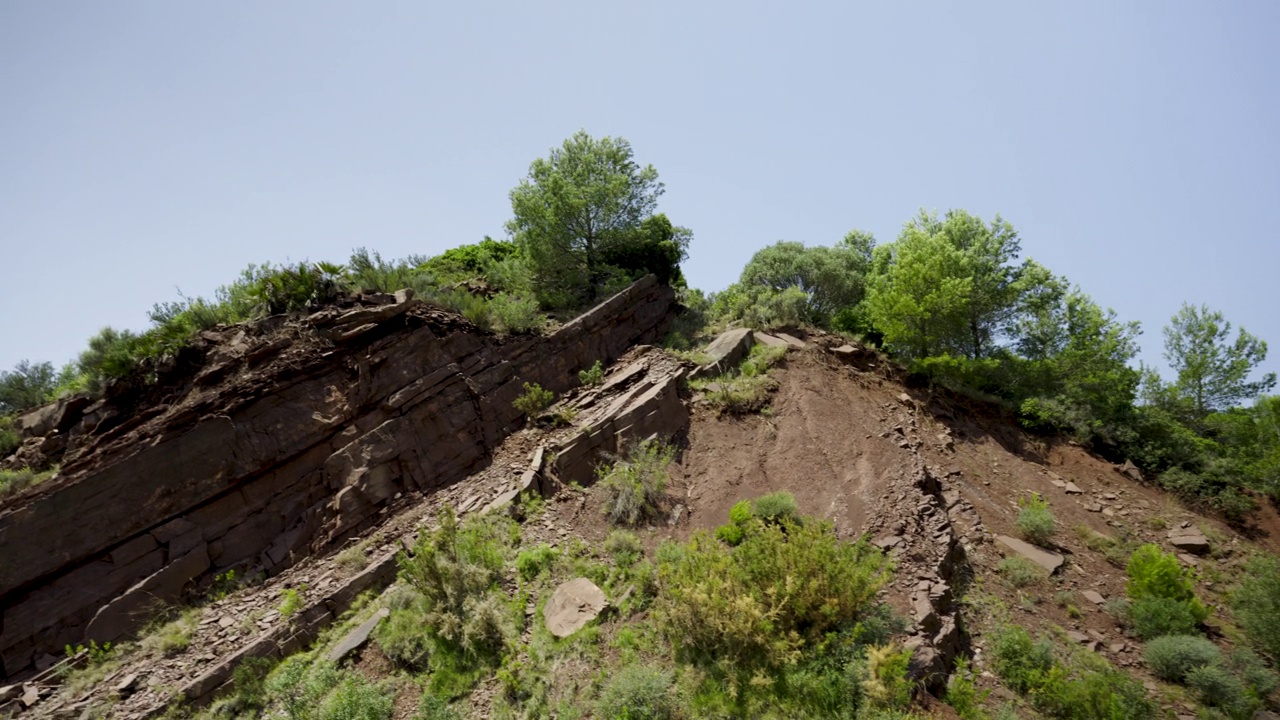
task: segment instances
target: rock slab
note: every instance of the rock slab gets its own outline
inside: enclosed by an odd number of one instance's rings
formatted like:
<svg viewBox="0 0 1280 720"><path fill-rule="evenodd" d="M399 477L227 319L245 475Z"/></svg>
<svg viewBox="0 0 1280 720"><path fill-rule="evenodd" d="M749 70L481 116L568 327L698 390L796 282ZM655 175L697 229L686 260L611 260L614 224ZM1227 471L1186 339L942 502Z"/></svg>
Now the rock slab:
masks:
<svg viewBox="0 0 1280 720"><path fill-rule="evenodd" d="M558 586L544 608L545 625L554 636L561 638L568 637L594 620L608 604L603 592L587 578L576 578Z"/></svg>
<svg viewBox="0 0 1280 720"><path fill-rule="evenodd" d="M1041 567L1051 574L1057 571L1064 563L1064 559L1061 555L1044 550L1018 539L1003 535L997 535L995 541Z"/></svg>

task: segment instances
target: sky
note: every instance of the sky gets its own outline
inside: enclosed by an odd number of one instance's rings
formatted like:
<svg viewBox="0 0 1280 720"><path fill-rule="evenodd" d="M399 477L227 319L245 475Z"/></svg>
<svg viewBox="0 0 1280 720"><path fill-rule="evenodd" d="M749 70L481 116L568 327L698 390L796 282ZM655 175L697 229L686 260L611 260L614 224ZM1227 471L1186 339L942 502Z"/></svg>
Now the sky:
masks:
<svg viewBox="0 0 1280 720"><path fill-rule="evenodd" d="M24 359L64 363L102 326L142 330L152 303L211 293L254 261L343 260L358 246L392 257L432 253L504 233L511 191L532 162L578 130L629 139L639 162L656 166L667 189L659 208L695 234L685 272L691 285L713 292L731 283L754 251L782 239L829 245L856 227L888 242L917 211L962 208L987 218L999 213L1020 231L1023 251L1144 328L1142 361L1163 365L1161 328L1183 302L1204 303L1273 344L1265 370L1280 370L1280 292L1274 282L1280 263L1280 6L1273 0L1038 3L472 2L8 2L0 8L0 370Z"/></svg>

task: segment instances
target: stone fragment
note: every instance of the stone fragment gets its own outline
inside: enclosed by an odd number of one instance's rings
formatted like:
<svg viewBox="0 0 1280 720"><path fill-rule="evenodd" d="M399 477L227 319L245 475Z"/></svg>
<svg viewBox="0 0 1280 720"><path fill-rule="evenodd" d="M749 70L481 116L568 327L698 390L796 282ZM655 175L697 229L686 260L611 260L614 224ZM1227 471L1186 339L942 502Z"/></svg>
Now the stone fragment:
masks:
<svg viewBox="0 0 1280 720"><path fill-rule="evenodd" d="M1177 556L1181 561L1188 565L1192 567L1198 567L1198 559L1186 553L1178 553Z"/></svg>
<svg viewBox="0 0 1280 720"><path fill-rule="evenodd" d="M1118 469L1119 472L1136 481L1141 482L1143 481L1143 476L1139 468L1136 467L1130 460L1126 460L1124 464Z"/></svg>
<svg viewBox="0 0 1280 720"><path fill-rule="evenodd" d="M1003 535L998 535L995 539L997 543L1001 544L1030 561L1041 567L1051 574L1057 571L1064 563L1064 559L1061 555L1044 550L1018 539Z"/></svg>
<svg viewBox="0 0 1280 720"><path fill-rule="evenodd" d="M705 352L710 358L709 362L691 372L688 378L695 379L719 375L729 371L747 355L753 343L753 331L747 328L738 328L724 332L707 346Z"/></svg>
<svg viewBox="0 0 1280 720"><path fill-rule="evenodd" d="M1097 605L1103 605L1105 602L1105 598L1097 592L1092 590L1084 590L1081 594L1085 599Z"/></svg>
<svg viewBox="0 0 1280 720"><path fill-rule="evenodd" d="M872 544L885 551L898 545L903 542L903 537L894 535L892 536L883 536L872 540Z"/></svg>
<svg viewBox="0 0 1280 720"><path fill-rule="evenodd" d="M1198 528L1189 528L1185 527L1169 531L1168 536L1169 542L1177 549L1190 554L1201 555L1208 553L1211 545L1208 540Z"/></svg>
<svg viewBox="0 0 1280 720"><path fill-rule="evenodd" d="M138 678L138 673L130 673L121 679L114 687L115 692L122 695L129 693L136 689Z"/></svg>
<svg viewBox="0 0 1280 720"><path fill-rule="evenodd" d="M807 347L807 343L787 333L775 333L775 335L797 349L803 349Z"/></svg>
<svg viewBox="0 0 1280 720"><path fill-rule="evenodd" d="M555 590L544 608L545 625L550 632L557 637L568 637L594 620L607 605L605 595L591 580L584 578L576 578L560 585Z"/></svg>
<svg viewBox="0 0 1280 720"><path fill-rule="evenodd" d="M1067 634L1068 638L1077 643L1082 644L1089 642L1090 640L1089 636L1083 633L1076 631L1068 631Z"/></svg>
<svg viewBox="0 0 1280 720"><path fill-rule="evenodd" d="M781 338L773 335L757 331L754 335L755 341L763 345L770 347L781 347L790 349L792 346Z"/></svg>
<svg viewBox="0 0 1280 720"><path fill-rule="evenodd" d="M381 608L370 618L353 630L327 654L328 662L338 663L365 644L379 623L390 614L390 610L386 608Z"/></svg>
<svg viewBox="0 0 1280 720"><path fill-rule="evenodd" d="M1064 489L1067 494L1082 494L1083 490L1073 482L1067 482Z"/></svg>

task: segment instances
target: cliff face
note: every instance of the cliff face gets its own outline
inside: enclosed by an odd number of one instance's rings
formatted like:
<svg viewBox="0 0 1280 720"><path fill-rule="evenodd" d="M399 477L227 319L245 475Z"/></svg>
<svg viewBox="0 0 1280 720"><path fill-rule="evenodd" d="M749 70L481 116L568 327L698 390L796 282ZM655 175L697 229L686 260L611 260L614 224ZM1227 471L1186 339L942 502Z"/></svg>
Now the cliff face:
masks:
<svg viewBox="0 0 1280 720"><path fill-rule="evenodd" d="M49 664L66 643L114 641L144 621L151 603L177 601L185 589L227 569L272 574L372 523L392 506L461 479L488 461L490 451L522 422L512 403L528 381L560 393L576 383L576 372L599 360L611 362L633 345L661 337L675 308L673 293L650 276L545 337L499 339L409 298L345 311L327 310L253 341L237 336L215 344L186 384L161 406L136 409L90 406L69 433L73 441L60 477L0 510L0 678ZM46 438L45 446L63 447L67 440ZM68 418L58 418L50 427L70 427Z"/></svg>

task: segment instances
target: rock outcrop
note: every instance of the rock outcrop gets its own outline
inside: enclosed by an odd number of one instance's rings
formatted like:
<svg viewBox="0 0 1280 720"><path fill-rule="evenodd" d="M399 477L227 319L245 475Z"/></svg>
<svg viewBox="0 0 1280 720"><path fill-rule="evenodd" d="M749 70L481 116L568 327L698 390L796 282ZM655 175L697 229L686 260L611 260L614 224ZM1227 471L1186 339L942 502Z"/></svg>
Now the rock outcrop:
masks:
<svg viewBox="0 0 1280 720"><path fill-rule="evenodd" d="M527 381L561 393L576 383L576 372L599 360L610 362L632 346L661 337L674 309L674 294L650 276L545 337L498 338L404 294L367 307L325 310L254 343L238 338L211 350L185 385L166 404L130 412L101 403L71 411L66 406L32 418L31 427L61 434L73 415L79 423L64 432L72 442L60 477L0 507L0 677L13 677L50 664L64 645L116 639L144 622L153 603L170 601L227 569L268 576L367 527L393 506L461 479L487 462L490 451L522 422L512 403Z"/></svg>

